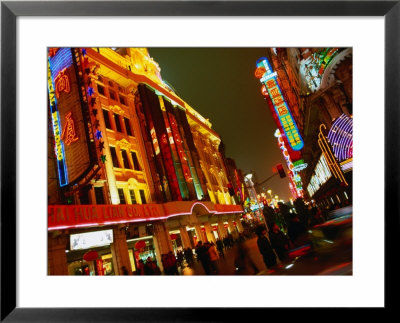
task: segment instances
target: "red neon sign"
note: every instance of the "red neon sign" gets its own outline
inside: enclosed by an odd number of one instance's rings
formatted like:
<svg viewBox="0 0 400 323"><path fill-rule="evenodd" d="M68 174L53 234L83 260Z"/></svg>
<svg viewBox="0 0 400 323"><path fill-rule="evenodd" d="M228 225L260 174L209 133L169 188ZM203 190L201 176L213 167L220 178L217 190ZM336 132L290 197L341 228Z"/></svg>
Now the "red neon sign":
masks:
<svg viewBox="0 0 400 323"><path fill-rule="evenodd" d="M55 91L57 99L59 98L59 96L60 92L64 92L69 93L70 91L70 84L68 76L65 73L66 69L63 69L63 70L59 72L55 79Z"/></svg>
<svg viewBox="0 0 400 323"><path fill-rule="evenodd" d="M79 138L76 134L75 129L74 122L71 115L72 115L72 112L69 112L66 116L64 129L63 130L61 137L62 140L64 140L65 144L68 146L72 143L77 141Z"/></svg>
<svg viewBox="0 0 400 323"><path fill-rule="evenodd" d="M160 205L158 204L137 204L133 205L48 205L48 230L55 230L65 228L73 228L122 223L126 223L130 222L162 219L165 215Z"/></svg>
<svg viewBox="0 0 400 323"><path fill-rule="evenodd" d="M220 205L209 202L202 203L200 202L184 202L172 202L161 204L143 204L121 205L48 205L48 230L57 230L69 228L87 227L122 223L152 221L166 219L170 217L192 214L194 206L200 204L210 213L219 214L242 213L244 209L239 205Z"/></svg>

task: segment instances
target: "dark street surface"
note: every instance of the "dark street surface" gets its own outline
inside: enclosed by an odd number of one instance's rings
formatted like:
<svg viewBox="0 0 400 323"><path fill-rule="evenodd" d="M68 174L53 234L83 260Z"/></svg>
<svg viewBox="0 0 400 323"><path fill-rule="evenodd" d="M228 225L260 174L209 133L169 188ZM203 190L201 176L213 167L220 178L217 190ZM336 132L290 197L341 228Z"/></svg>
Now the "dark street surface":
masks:
<svg viewBox="0 0 400 323"><path fill-rule="evenodd" d="M236 243L232 248L228 249L225 248L224 252L225 256L220 258L217 265L219 270L219 275L235 275L235 270L234 261L237 248ZM263 271L267 269L266 265L264 263L260 253L259 253L257 245L257 238L255 237L245 241L244 243L248 248L248 254L251 258L259 270L259 271ZM190 268L185 261L182 268L179 268L179 272L184 275L205 275L204 270L200 262L195 260L195 263Z"/></svg>

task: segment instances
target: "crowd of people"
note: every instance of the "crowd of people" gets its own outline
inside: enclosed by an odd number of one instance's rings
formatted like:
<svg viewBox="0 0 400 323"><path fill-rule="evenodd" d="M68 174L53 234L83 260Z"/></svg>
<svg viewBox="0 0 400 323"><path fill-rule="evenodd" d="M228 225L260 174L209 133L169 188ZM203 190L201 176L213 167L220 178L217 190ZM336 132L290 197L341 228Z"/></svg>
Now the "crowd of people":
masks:
<svg viewBox="0 0 400 323"><path fill-rule="evenodd" d="M145 262L141 259L138 261L136 273L138 275L161 275L161 271L156 261L153 260L152 257L149 256L146 260L146 262Z"/></svg>
<svg viewBox="0 0 400 323"><path fill-rule="evenodd" d="M285 262L289 259L289 250L304 245L307 241L307 231L314 226L325 222L328 218L329 209L321 209L315 205L308 206L301 204L296 206L296 213L290 212L282 204L279 209L264 208L264 215L267 225L262 224L259 222L247 223L243 220L243 232L236 232L235 236L229 233L221 239L216 239L215 243L211 241L198 241L194 249L190 247L178 249L176 254L172 251L161 256L163 271L165 275L181 275L186 266L194 268L197 263L202 267L206 275L216 275L220 273L219 264L222 258L226 257L227 253L232 258L236 275L251 275L260 271L249 255L249 250L244 242L257 235L257 246L267 268L270 269ZM162 273L156 261L149 257L145 261L139 259L136 274L141 275L158 275ZM125 275L126 268L122 271ZM231 248L233 251L228 252Z"/></svg>
<svg viewBox="0 0 400 323"><path fill-rule="evenodd" d="M219 273L218 262L220 258L224 258L226 251L233 248L237 243L237 246L253 235L243 232L238 234L236 239L233 238L233 235L229 234L222 239L217 239L215 243L207 241L203 242L199 240L194 250L189 247L180 249L175 253L171 251L169 253L160 255L164 274L167 275L178 275L183 272L180 270L186 266L193 267L195 266L196 262L200 263L206 275L215 275ZM147 257L146 261L140 259L137 264L136 275L161 275L162 273L156 261L151 257ZM127 275L127 271L125 267L122 270L124 275Z"/></svg>

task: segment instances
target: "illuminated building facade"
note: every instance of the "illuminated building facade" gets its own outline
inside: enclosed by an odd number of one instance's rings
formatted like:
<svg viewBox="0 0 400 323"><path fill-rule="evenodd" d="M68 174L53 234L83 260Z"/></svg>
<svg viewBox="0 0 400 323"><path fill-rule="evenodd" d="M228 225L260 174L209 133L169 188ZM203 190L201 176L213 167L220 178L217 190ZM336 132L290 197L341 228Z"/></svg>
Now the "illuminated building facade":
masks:
<svg viewBox="0 0 400 323"><path fill-rule="evenodd" d="M226 157L225 150L225 145L221 142L219 149L226 171L228 180L229 180L228 186L228 190L230 195L234 200L238 204L243 205L245 198L245 193L243 188L244 186L244 178L241 170L238 168L234 159Z"/></svg>
<svg viewBox="0 0 400 323"><path fill-rule="evenodd" d="M268 59L271 63L271 69L276 72L276 77L304 142L304 146L301 150L299 155L288 149L289 155L294 166L298 167L301 160L307 167L300 166L298 173L301 177L304 195L307 200L312 200L322 207L330 207L339 203L343 204L352 203L352 48L272 48L267 54Z"/></svg>
<svg viewBox="0 0 400 323"><path fill-rule="evenodd" d="M151 58L146 48L49 48L48 59L49 125L48 209L48 274L53 275L70 275L81 274L100 275L121 274L124 266L130 274L135 271L139 260L146 260L148 256L152 257L162 270L161 255L182 248L193 248L199 239L212 241L242 231L240 216L243 210L229 194L229 182L219 149L221 140L208 121L174 93L172 89L162 80L158 64Z"/></svg>

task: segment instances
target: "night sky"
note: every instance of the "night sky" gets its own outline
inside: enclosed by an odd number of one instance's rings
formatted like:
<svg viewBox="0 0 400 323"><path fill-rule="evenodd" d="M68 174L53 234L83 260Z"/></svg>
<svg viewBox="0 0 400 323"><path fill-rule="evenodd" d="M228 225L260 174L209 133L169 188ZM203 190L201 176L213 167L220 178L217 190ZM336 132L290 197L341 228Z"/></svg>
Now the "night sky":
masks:
<svg viewBox="0 0 400 323"><path fill-rule="evenodd" d="M261 57L266 55L267 50L263 48L148 48L150 56L160 65L162 79L174 88L177 94L204 117L209 119L212 124L212 128L220 135L226 149L226 156L235 159L238 168L245 174L250 171L255 171L259 183L273 174L273 167L279 163L283 164L286 171L286 163L277 143L277 138L273 136L277 126L266 102L261 94L261 84L254 74L256 61ZM261 186L267 190L271 188L273 196L278 195L280 199L287 200L292 197L288 186L289 182L287 177L282 179L277 175Z"/></svg>

